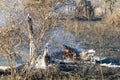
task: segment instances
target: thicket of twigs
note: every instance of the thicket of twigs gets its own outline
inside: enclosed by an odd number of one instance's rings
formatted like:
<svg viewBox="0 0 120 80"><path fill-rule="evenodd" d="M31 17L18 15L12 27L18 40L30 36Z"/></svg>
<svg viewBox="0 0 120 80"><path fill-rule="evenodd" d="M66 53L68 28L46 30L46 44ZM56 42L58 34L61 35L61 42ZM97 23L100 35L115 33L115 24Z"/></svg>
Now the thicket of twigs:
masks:
<svg viewBox="0 0 120 80"><path fill-rule="evenodd" d="M67 19L63 21L56 19L58 18L53 18L49 13L49 9L56 5L57 2L63 2L66 0L30 0L26 0L25 7L25 12L27 17L28 12L30 14L33 20L33 31L34 31L33 35L36 42L36 54L40 48L39 48L46 33L51 29L57 26L59 27L60 25L58 24L61 24L65 29L66 30L75 33L76 37L77 38L79 39L77 40L83 42L79 44L87 46L86 48L93 48L97 50L100 56L101 55L105 53L103 52L111 52L105 55L111 55L115 57L119 58L119 56L114 55L115 53L113 52L114 48L115 47L119 48L120 31L119 27L108 26L109 23L110 24L115 24L115 26L119 26L120 24L120 17L119 13L114 13L106 18L108 22L108 24L102 23L103 22L94 23L75 21L69 20ZM39 71L34 73L33 74L34 70L29 70L26 68L31 66L27 65L27 66L23 66L21 70L18 73L14 67L15 62L14 55L17 55L22 57L22 54L21 54L14 49L18 48L22 48L20 46L27 43L28 47L29 45L29 41L27 29L28 24L27 21L20 27L21 28L14 26L16 27L12 27L12 24L9 25L9 28L1 29L0 30L0 52L5 54L8 59L10 67L11 74L10 77L11 80L23 80L28 79L26 80L35 79L47 79L45 80L52 79L56 80L59 79L57 78L66 80L69 79L76 79L80 78L80 76L81 72L79 75L76 75L64 73L64 76L60 71L55 69L51 69L51 71L44 71L40 70L40 74ZM99 73L97 73L104 76L103 72L102 74L102 69L97 68ZM89 16L88 12L84 13L84 12L80 14L84 14L87 14L88 20L92 15L92 14ZM83 71L84 75L83 77L87 77L85 75L87 71L88 69L84 69L86 70L86 72ZM25 30L27 33L27 34L24 32ZM28 74L27 70L28 71L30 72ZM86 66L85 64L84 68ZM120 76L117 74L116 74L116 75ZM43 78L41 77L42 75L43 77ZM78 69L80 68L75 68ZM90 76L87 78L88 79ZM111 50L112 48L112 52Z"/></svg>

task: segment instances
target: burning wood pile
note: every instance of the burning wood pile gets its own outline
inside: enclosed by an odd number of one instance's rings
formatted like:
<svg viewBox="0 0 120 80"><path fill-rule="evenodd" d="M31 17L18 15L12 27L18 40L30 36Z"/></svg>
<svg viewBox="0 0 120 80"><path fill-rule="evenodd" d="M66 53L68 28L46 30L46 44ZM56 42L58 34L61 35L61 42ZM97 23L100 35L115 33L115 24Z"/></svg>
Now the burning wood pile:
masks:
<svg viewBox="0 0 120 80"><path fill-rule="evenodd" d="M78 60L85 62L87 61L88 62L94 62L100 60L100 57L99 57L95 55L95 51L92 49L87 50L80 53L81 52L79 52L74 48L68 47L70 46L63 45L65 48L64 52L65 50L65 58L68 60L73 60L71 61Z"/></svg>
<svg viewBox="0 0 120 80"><path fill-rule="evenodd" d="M73 48L66 45L62 45L65 47L64 53L65 51L65 58L68 60L75 60L77 57L77 50Z"/></svg>
<svg viewBox="0 0 120 80"><path fill-rule="evenodd" d="M60 61L60 62L63 61L63 62L65 61L63 60L72 61L76 60L78 56L77 53L78 53L77 50L69 46L65 45L63 45L64 49L64 50L52 53L50 57L51 57L53 62L57 62ZM58 61L56 61L56 60L57 60Z"/></svg>
<svg viewBox="0 0 120 80"><path fill-rule="evenodd" d="M100 57L96 58L98 56L95 56L95 51L92 49L80 52L77 51L77 49L71 47L66 45L62 45L64 46L64 50L62 51L56 52L51 55L53 56L50 56L53 62L63 62L68 63L64 61L67 61L72 62L80 60L80 61L84 61L85 63L85 61L92 62L96 60L100 60L98 58Z"/></svg>
<svg viewBox="0 0 120 80"><path fill-rule="evenodd" d="M92 6L90 1L85 0L81 0L77 6L75 10L75 17L84 19L88 19L89 20L93 18L94 16L94 10Z"/></svg>

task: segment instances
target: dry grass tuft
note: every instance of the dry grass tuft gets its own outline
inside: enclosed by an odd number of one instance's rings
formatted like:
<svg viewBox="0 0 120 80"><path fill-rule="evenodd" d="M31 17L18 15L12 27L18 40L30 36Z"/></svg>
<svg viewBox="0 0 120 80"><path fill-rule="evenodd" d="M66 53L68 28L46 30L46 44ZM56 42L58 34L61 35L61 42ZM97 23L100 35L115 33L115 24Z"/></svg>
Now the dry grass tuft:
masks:
<svg viewBox="0 0 120 80"><path fill-rule="evenodd" d="M120 11L116 11L111 14L107 15L106 19L106 23L110 25L119 26L120 24Z"/></svg>

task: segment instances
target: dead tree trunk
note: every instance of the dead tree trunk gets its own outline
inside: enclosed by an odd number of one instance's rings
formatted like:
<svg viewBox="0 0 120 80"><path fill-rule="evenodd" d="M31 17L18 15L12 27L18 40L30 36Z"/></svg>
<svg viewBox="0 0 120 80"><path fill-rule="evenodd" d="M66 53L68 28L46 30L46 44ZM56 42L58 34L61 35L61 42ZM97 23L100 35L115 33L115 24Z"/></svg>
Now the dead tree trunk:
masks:
<svg viewBox="0 0 120 80"><path fill-rule="evenodd" d="M28 16L28 25L29 23L28 28L29 40L30 40L29 44L30 50L30 56L29 57L30 61L34 60L35 56L36 56L35 51L35 47L33 34L33 25L31 16Z"/></svg>

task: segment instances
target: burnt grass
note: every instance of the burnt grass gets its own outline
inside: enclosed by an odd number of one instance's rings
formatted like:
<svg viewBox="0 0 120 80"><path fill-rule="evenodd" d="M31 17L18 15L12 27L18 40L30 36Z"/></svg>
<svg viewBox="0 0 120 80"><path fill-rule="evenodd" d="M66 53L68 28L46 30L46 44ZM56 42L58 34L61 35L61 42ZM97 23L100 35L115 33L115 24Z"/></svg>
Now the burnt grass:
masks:
<svg viewBox="0 0 120 80"><path fill-rule="evenodd" d="M88 63L83 64L81 63L75 62L77 63L71 64L57 64L56 66L52 67L50 67L46 70L38 70L34 72L32 76L31 75L32 80L92 80L90 79L95 80L102 80L102 75L103 77L103 79L108 80L119 80L120 78L120 68L115 68L101 67L100 65L96 65ZM101 71L102 68L102 73Z"/></svg>
<svg viewBox="0 0 120 80"><path fill-rule="evenodd" d="M29 73L30 75L31 76L26 79L27 80L119 80L120 78L120 68L113 68L107 67L103 67L98 64L86 63L81 63L78 61L74 62L76 63L60 63L54 64L51 66L50 66L45 70L41 69L33 70ZM7 73L8 72L4 73L4 79L2 75L1 76L0 80L10 80L8 79L10 74L10 73L11 72ZM27 76L23 76L26 74L24 74L20 76L23 77L23 78Z"/></svg>

